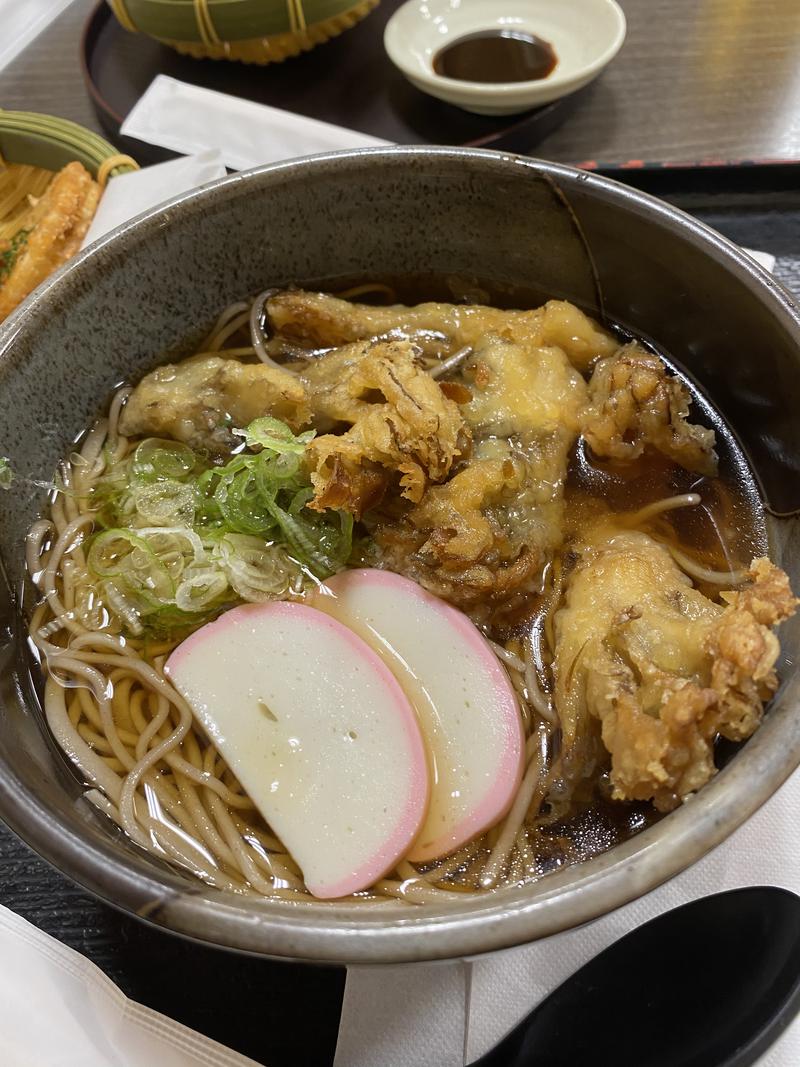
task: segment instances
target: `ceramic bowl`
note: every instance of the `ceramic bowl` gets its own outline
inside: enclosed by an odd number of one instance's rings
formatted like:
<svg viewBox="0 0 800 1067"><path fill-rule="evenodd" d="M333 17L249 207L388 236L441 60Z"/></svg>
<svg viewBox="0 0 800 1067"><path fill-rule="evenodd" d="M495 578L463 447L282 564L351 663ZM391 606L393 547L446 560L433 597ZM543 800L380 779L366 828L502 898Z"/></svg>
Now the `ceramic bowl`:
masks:
<svg viewBox="0 0 800 1067"><path fill-rule="evenodd" d="M417 277L423 264L426 293L469 292L531 306L551 296L570 299L600 315L597 278L608 318L658 342L724 413L750 455L766 503L772 554L800 589L800 532L796 521L774 517L797 509L800 444L800 321L796 301L738 248L679 211L612 181L562 166L480 150L398 147L314 157L237 174L183 196L118 229L74 259L48 281L0 328L0 455L8 455L18 476L11 492L0 493L0 552L13 590L22 588L25 531L42 509L44 489L77 434L97 415L118 382L138 379L168 352L179 353L198 343L222 306L275 284L338 285L370 278ZM84 800L84 785L48 736L21 641L10 640L17 615L0 576L0 815L33 849L98 897L165 929L230 949L301 960L392 962L456 957L512 946L588 921L645 893L712 849L769 797L800 761L800 619L783 626L782 687L759 731L696 797L655 825L606 853L530 884L435 907L292 904L223 893L139 850Z"/></svg>
<svg viewBox="0 0 800 1067"><path fill-rule="evenodd" d="M384 46L391 61L421 91L472 112L488 115L507 115L529 110L575 92L599 75L622 47L626 31L625 15L614 0L503 0L409 0L388 21L384 35ZM535 36L548 42L554 48L558 61L551 74L540 80L504 83L458 80L440 75L433 69L434 58L443 48L462 37L488 29Z"/></svg>

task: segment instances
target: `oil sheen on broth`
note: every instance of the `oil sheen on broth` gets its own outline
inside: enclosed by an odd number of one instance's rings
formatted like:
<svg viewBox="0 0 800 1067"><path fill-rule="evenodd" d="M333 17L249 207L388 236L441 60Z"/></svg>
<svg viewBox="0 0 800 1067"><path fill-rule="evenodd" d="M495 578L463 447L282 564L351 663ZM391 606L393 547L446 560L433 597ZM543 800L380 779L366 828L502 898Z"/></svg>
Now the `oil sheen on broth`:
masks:
<svg viewBox="0 0 800 1067"><path fill-rule="evenodd" d="M214 746L224 740L197 675L175 669L187 636L211 650L242 604L318 606L365 646L355 660L367 671L371 628L355 618L343 588L361 590L386 569L402 577L397 603L456 643L488 638L517 697L524 743L514 795L481 800L484 831L452 836L453 847L424 860L407 820L408 845L349 898L366 906L392 899L418 905L527 881L604 851L660 818L710 778L718 736L739 741L751 734L775 685L771 628L795 610L784 574L768 562L767 529L751 471L722 419L675 366L622 332L601 327L570 305L555 300L530 313L426 301L413 286L368 282L335 294L272 290L226 308L193 358L158 370L114 396L108 418L89 432L60 472L54 505L29 536L29 568L38 589L29 632L46 668L44 702L50 727L92 787L87 795L138 843L224 889L304 902L333 892L309 890L304 868L242 785L248 762ZM430 752L451 753L468 797L469 737L432 738L424 733L432 795L440 778ZM396 647L378 632L374 645L386 664L407 657L417 694L426 688L424 660L407 651L401 626ZM752 680L740 659L739 633L765 650ZM284 835L296 834L298 855L310 840L300 812L290 812ZM396 839L391 796L365 781ZM259 689L260 729L283 716ZM695 761L684 759L678 726L690 717ZM319 761L320 788L339 788L324 752ZM511 767L499 726L485 744L499 744L496 765ZM502 717L502 698L489 696L481 714ZM344 744L362 744L361 728L344 730ZM467 826L456 800L448 817ZM411 779L399 775L397 798Z"/></svg>

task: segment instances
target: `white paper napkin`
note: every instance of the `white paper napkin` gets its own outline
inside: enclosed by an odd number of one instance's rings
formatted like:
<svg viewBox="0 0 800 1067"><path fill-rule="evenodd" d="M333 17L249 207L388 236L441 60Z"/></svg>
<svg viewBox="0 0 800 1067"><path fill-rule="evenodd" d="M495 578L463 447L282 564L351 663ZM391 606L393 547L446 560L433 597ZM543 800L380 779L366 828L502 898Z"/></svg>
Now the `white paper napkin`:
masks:
<svg viewBox="0 0 800 1067"><path fill-rule="evenodd" d="M0 34L0 69L6 66L44 30L74 0L27 0L23 3L18 0L0 0L0 26L3 30Z"/></svg>
<svg viewBox="0 0 800 1067"><path fill-rule="evenodd" d="M386 145L387 141L328 123L218 92L188 84L164 75L158 75L128 115L120 130L122 134L178 152L193 153L208 148L218 148L227 167L238 170L310 154L348 148L359 148Z"/></svg>
<svg viewBox="0 0 800 1067"><path fill-rule="evenodd" d="M769 253L745 248L743 250L754 259L766 270L771 273L774 269L776 260L775 256Z"/></svg>
<svg viewBox="0 0 800 1067"><path fill-rule="evenodd" d="M110 179L100 201L94 218L81 247L85 247L115 227L174 196L226 175L227 171L219 151L207 148L198 154L181 158L119 175Z"/></svg>
<svg viewBox="0 0 800 1067"><path fill-rule="evenodd" d="M152 1010L129 1000L93 963L5 908L0 907L0 1063L5 1067L259 1067L252 1060L229 1049Z"/></svg>

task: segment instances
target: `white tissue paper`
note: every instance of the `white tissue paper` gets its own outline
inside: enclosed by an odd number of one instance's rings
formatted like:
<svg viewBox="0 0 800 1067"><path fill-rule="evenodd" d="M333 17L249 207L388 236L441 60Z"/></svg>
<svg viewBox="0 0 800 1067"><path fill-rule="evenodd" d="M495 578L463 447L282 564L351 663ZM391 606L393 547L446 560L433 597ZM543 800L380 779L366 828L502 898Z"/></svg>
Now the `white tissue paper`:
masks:
<svg viewBox="0 0 800 1067"><path fill-rule="evenodd" d="M743 250L768 272L773 272L776 260L775 256L770 253L743 248Z"/></svg>
<svg viewBox="0 0 800 1067"><path fill-rule="evenodd" d="M173 197L226 175L227 171L220 153L212 148L199 153L126 173L110 178L101 198L94 218L81 247L87 246L115 227Z"/></svg>
<svg viewBox="0 0 800 1067"><path fill-rule="evenodd" d="M0 0L0 24L2 31L0 38L0 71L21 52L52 22L56 19L73 0L27 0L23 3L18 0Z"/></svg>
<svg viewBox="0 0 800 1067"><path fill-rule="evenodd" d="M129 1000L94 964L76 952L58 942L10 911L0 906L0 1061L4 1067L207 1067L259 1067L252 1060L229 1049L152 1010Z"/></svg>
<svg viewBox="0 0 800 1067"><path fill-rule="evenodd" d="M185 83L164 75L158 75L123 122L121 134L178 152L193 153L208 148L218 148L226 165L232 169L239 170L310 154L349 148L374 147L391 143L384 140L290 112Z"/></svg>

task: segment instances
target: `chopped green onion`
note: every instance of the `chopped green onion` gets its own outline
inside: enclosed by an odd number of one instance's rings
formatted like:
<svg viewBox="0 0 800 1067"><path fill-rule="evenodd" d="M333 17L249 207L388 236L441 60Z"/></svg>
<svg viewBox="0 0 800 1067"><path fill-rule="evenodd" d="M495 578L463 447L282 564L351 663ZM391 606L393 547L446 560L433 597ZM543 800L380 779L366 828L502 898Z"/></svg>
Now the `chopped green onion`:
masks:
<svg viewBox="0 0 800 1067"><path fill-rule="evenodd" d="M20 229L8 242L4 251L0 252L0 283L4 282L8 277L13 269L19 256L27 243L31 229Z"/></svg>
<svg viewBox="0 0 800 1067"><path fill-rule="evenodd" d="M254 420L245 430L233 430L236 435L244 437L246 444L249 448L259 447L280 454L292 453L302 455L308 442L312 440L315 435L314 431L307 431L295 436L287 425L279 420L271 417L264 417Z"/></svg>
<svg viewBox="0 0 800 1067"><path fill-rule="evenodd" d="M189 525L193 522L197 501L197 494L195 486L170 479L166 479L135 487L132 496L136 511L141 520L149 524L170 526L177 523Z"/></svg>
<svg viewBox="0 0 800 1067"><path fill-rule="evenodd" d="M124 572L125 561L135 546L143 550L148 550L147 543L128 529L113 529L98 534L93 540L89 550L87 562L89 569L98 577L115 577Z"/></svg>
<svg viewBox="0 0 800 1067"><path fill-rule="evenodd" d="M132 476L134 480L148 482L164 479L180 479L190 474L197 466L197 457L189 447L181 443L149 438L139 444L134 453L132 463Z"/></svg>
<svg viewBox="0 0 800 1067"><path fill-rule="evenodd" d="M181 610L187 612L195 612L202 611L216 602L225 594L228 588L228 578L222 571L211 569L196 573L184 579L177 588L175 595L175 605Z"/></svg>
<svg viewBox="0 0 800 1067"><path fill-rule="evenodd" d="M115 585L146 604L157 606L174 598L174 584L167 569L147 541L128 529L113 529L101 533L92 539L87 558L88 568L98 577L115 579Z"/></svg>
<svg viewBox="0 0 800 1067"><path fill-rule="evenodd" d="M249 449L219 467L181 443L154 439L143 440L127 458L111 466L98 483L94 494L99 532L91 541L86 562L98 580L106 603L131 632L168 633L199 624L238 600L257 602L278 598L303 585L303 571L322 579L344 567L352 551L353 519L349 514L330 511L320 514L307 508L314 494L303 456L313 430L296 435L283 422L267 417L256 420L240 433Z"/></svg>
<svg viewBox="0 0 800 1067"><path fill-rule="evenodd" d="M0 489L9 490L14 480L15 475L8 458L0 456Z"/></svg>

